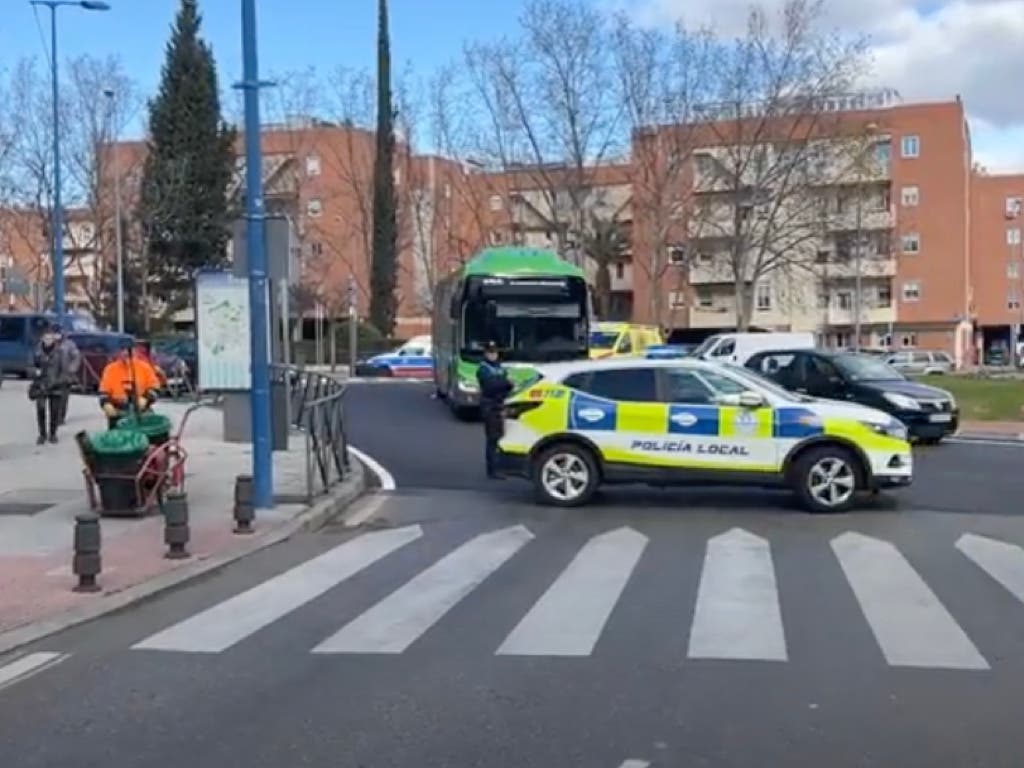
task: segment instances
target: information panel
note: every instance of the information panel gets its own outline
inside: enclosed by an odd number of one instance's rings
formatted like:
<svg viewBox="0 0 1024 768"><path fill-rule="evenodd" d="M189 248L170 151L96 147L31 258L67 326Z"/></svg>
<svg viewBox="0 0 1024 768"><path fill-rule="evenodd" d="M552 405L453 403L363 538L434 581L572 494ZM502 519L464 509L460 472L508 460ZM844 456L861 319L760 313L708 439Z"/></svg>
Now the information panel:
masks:
<svg viewBox="0 0 1024 768"><path fill-rule="evenodd" d="M251 383L251 351L249 281L226 272L200 272L196 280L196 314L198 385L199 391L249 391Z"/></svg>

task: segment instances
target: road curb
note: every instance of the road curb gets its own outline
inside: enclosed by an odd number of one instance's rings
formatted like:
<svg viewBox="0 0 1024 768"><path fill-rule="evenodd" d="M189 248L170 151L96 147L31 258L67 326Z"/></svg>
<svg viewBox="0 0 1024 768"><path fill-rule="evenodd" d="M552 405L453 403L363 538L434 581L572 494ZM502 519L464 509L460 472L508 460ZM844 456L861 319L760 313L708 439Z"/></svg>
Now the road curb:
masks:
<svg viewBox="0 0 1024 768"><path fill-rule="evenodd" d="M1024 430L1020 433L1016 434L977 432L958 432L950 436L963 441L972 442L1001 442L1024 443Z"/></svg>
<svg viewBox="0 0 1024 768"><path fill-rule="evenodd" d="M173 588L182 586L247 556L285 541L300 532L317 530L360 498L367 489L366 469L357 459L352 464L352 473L335 490L294 517L248 540L238 549L196 560L175 570L115 592L98 596L95 601L0 634L0 656L46 637L145 601ZM225 526L231 522L226 517Z"/></svg>

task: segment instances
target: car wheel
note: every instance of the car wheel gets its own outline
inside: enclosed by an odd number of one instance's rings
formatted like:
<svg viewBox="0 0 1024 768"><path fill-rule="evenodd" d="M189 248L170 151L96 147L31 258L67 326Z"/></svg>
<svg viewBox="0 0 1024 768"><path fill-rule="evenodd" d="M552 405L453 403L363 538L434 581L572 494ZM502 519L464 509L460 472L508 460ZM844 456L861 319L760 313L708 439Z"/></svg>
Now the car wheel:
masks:
<svg viewBox="0 0 1024 768"><path fill-rule="evenodd" d="M543 450L533 463L532 474L536 495L541 503L562 507L573 507L585 504L592 498L597 489L600 479L597 463L591 451L585 447L571 443L559 443Z"/></svg>
<svg viewBox="0 0 1024 768"><path fill-rule="evenodd" d="M943 437L941 436L934 437L920 438L920 443L923 445L938 445L942 441Z"/></svg>
<svg viewBox="0 0 1024 768"><path fill-rule="evenodd" d="M816 513L835 513L847 511L855 503L860 471L857 459L849 450L839 446L825 446L809 450L797 460L792 476L793 488L801 503L808 511Z"/></svg>

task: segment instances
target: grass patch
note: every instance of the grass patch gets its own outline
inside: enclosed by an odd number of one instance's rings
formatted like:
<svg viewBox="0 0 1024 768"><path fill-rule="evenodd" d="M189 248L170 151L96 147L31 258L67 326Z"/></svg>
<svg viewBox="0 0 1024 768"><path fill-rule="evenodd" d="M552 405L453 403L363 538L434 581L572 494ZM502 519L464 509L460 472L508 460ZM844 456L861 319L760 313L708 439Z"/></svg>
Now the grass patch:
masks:
<svg viewBox="0 0 1024 768"><path fill-rule="evenodd" d="M955 398L959 406L961 420L976 421L1024 421L1022 410L1024 406L1024 380L1009 378L990 378L971 376L944 375L915 377L918 381L950 392Z"/></svg>

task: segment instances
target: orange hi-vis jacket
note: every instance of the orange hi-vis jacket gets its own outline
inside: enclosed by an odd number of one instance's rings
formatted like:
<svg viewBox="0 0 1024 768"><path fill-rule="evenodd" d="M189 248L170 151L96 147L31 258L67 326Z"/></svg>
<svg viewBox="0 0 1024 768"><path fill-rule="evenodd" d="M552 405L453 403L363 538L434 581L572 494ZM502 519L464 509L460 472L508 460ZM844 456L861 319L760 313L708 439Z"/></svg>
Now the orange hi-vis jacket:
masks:
<svg viewBox="0 0 1024 768"><path fill-rule="evenodd" d="M160 380L153 365L144 358L134 356L128 360L115 359L108 363L103 370L99 386L99 394L102 402L110 402L118 406L122 406L128 403L128 393L134 382L134 397L142 397L160 388Z"/></svg>

